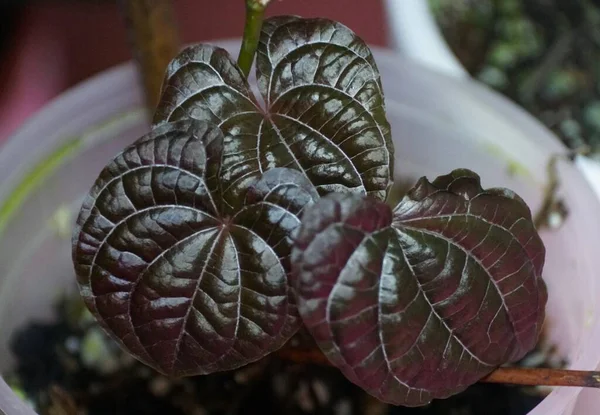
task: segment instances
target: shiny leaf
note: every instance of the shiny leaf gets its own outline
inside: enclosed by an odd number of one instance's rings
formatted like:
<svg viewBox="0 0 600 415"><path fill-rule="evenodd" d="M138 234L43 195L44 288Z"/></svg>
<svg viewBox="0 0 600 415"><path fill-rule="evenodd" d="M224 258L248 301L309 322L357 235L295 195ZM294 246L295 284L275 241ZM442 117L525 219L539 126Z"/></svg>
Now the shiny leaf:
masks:
<svg viewBox="0 0 600 415"><path fill-rule="evenodd" d="M223 137L221 130L204 122L185 120L159 126L119 154L102 172L83 204L73 237L73 257L80 291L88 307L108 332L125 348L139 359L163 373L175 376L200 374L232 369L256 360L282 346L298 329L300 321L287 279L291 243L290 234L299 224L298 215L319 196L307 178L298 171L282 168L269 170L232 199L235 206L241 206L234 213L223 207L223 195L229 192L229 184L219 179L230 172L222 165Z"/></svg>
<svg viewBox="0 0 600 415"><path fill-rule="evenodd" d="M383 401L406 406L423 405L436 398L444 398L462 391L488 374L500 365L520 359L536 345L545 314L546 288L541 277L546 250L533 225L529 209L517 195L505 189L482 189L477 175L467 170L457 170L432 182L422 178L393 211L381 201L350 194L334 194L325 197L305 210L292 253L293 280L296 289L301 317L325 354L352 381Z"/></svg>
<svg viewBox="0 0 600 415"><path fill-rule="evenodd" d="M256 61L258 84L266 109L260 107L240 69L225 50L207 45L196 45L187 48L174 60L167 70L161 102L154 118L156 124L190 118L218 124L225 135L223 164L227 173L221 177L227 189L223 196L227 208L234 210L238 208L239 195L264 172L277 167L289 167L303 172L316 187L321 195L335 191L350 191L368 194L379 199L385 199L394 169L394 151L385 114L383 94L379 74L370 50L361 39L342 24L323 19L307 19L286 16L267 19L264 24Z"/></svg>

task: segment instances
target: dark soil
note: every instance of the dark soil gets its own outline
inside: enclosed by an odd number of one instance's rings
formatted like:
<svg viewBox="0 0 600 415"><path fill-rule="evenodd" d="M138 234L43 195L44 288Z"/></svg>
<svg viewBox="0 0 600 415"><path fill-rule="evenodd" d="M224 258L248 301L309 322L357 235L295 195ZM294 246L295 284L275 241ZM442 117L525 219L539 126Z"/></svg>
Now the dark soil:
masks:
<svg viewBox="0 0 600 415"><path fill-rule="evenodd" d="M159 415L239 415L244 414L387 415L524 415L541 401L547 391L539 388L526 388L487 384L477 384L457 396L420 408L391 407L377 402L348 381L334 368L312 365L302 365L272 357L233 372L189 378L173 381L163 377L125 354L101 331L87 312L82 309L79 297L60 303L56 324L31 323L12 338L11 347L17 362L14 372L3 375L13 388L33 404L37 411L43 415L118 415L122 414ZM536 350L519 364L529 366L555 366L563 363L551 361L552 353Z"/></svg>

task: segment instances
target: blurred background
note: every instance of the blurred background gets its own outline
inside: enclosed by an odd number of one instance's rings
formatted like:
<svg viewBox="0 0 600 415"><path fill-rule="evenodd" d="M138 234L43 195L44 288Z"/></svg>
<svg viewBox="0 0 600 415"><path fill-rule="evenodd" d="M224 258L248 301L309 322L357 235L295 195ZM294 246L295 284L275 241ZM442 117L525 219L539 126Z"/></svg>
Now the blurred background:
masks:
<svg viewBox="0 0 600 415"><path fill-rule="evenodd" d="M6 139L26 118L64 90L105 69L130 59L130 53L124 21L114 0L4 0L0 4L0 84L0 142ZM333 18L349 26L368 42L377 45L385 45L387 38L382 0L273 0L268 10L269 15L292 14ZM244 0L174 0L181 37L183 42L195 42L241 36L244 22Z"/></svg>
<svg viewBox="0 0 600 415"><path fill-rule="evenodd" d="M547 125L573 149L588 145L597 154L600 143L600 0L428 0L449 44L462 63L472 75L515 101Z"/></svg>
<svg viewBox="0 0 600 415"><path fill-rule="evenodd" d="M573 149L586 144L598 149L600 141L600 0L422 0L429 2L444 35L461 62L473 76L516 101L548 126ZM5 0L0 7L0 60L0 142L5 139L29 116L62 91L99 72L130 58L124 22L114 0ZM389 35L383 0L273 0L268 14L293 14L334 18L349 26L372 45L387 46ZM193 42L240 36L242 29L244 12L241 0L174 0L183 42Z"/></svg>

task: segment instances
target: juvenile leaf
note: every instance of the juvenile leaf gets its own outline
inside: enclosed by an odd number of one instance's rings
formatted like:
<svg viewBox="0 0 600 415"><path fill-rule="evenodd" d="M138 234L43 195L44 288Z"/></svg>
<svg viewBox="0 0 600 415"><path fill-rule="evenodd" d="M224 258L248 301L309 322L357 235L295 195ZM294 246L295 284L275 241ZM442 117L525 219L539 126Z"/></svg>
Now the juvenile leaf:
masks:
<svg viewBox="0 0 600 415"><path fill-rule="evenodd" d="M162 98L154 119L156 124L190 118L218 124L225 135L223 163L227 173L221 177L227 189L223 196L228 209L237 209L236 202L249 184L267 170L278 167L289 167L303 172L316 187L321 195L335 191L353 191L385 200L393 172L394 155L389 126L385 116L384 101L379 73L369 48L351 31L341 24L323 19L304 19L287 16L267 19L264 24L256 60L258 85L267 109L261 109L240 69L225 50L207 45L198 45L187 48L168 67Z"/></svg>
<svg viewBox="0 0 600 415"><path fill-rule="evenodd" d="M298 328L300 321L287 279L288 260L292 243L289 234L300 224L297 215L319 195L302 173L284 168L269 170L233 202L241 208L231 214L222 208L222 195L229 190L218 178L229 171L221 165L223 138L221 130L204 122L185 120L158 127L122 152L102 172L83 204L73 237L73 259L81 293L88 307L108 332L134 356L163 373L174 376L200 374L232 369L258 359L283 345Z"/></svg>
<svg viewBox="0 0 600 415"><path fill-rule="evenodd" d="M520 359L536 345L545 314L546 288L541 277L546 250L533 225L529 209L517 195L505 189L482 190L477 174L464 170L457 170L430 183L423 177L393 211L381 201L350 194L332 194L305 210L292 253L293 280L297 292L300 315L324 353L352 381L383 401L398 405L417 406L458 393L487 375L500 365Z"/></svg>

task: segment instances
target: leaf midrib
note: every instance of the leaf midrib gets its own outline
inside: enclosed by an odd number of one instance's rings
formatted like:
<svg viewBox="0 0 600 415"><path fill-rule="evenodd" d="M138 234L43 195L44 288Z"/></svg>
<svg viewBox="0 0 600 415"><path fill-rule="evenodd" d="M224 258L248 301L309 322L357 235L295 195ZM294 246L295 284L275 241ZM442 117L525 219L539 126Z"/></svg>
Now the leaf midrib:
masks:
<svg viewBox="0 0 600 415"><path fill-rule="evenodd" d="M514 321L507 305L503 294L498 284L489 271L481 262L481 261L466 248L456 241L450 239L441 233L403 224L401 227L417 232L421 232L428 235L438 238L460 249L467 257L472 259L485 273L494 286L498 295L502 302L502 306L507 316L511 326L514 337L521 348L523 348L516 330ZM424 294L428 302L433 310L433 306L425 294ZM509 233L518 244L519 242L510 232ZM402 230L395 227L397 232L402 232ZM475 356L467 349L470 353L480 361L482 361ZM418 287L422 290L420 282ZM533 263L529 264L533 267ZM498 226L498 228L503 229L503 228ZM489 363L481 362L490 365ZM528 258L530 262L532 261ZM499 258L496 262L500 260Z"/></svg>

